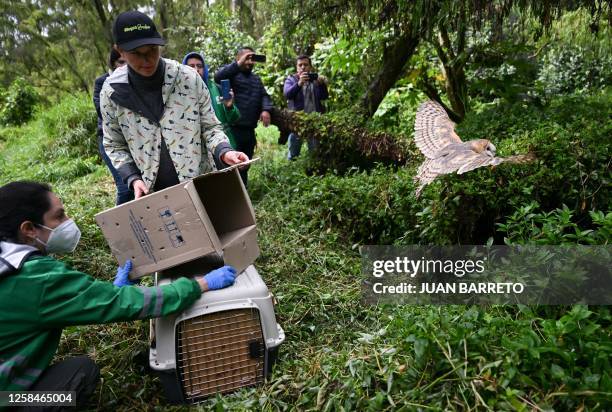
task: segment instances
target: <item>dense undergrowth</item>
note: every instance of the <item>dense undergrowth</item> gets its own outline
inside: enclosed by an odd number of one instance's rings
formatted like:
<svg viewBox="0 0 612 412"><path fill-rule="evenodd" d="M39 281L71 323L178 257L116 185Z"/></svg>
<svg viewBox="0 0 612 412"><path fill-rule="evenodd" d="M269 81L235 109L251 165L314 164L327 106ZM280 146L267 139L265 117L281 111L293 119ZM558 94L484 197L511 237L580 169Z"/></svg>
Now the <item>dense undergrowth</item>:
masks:
<svg viewBox="0 0 612 412"><path fill-rule="evenodd" d="M414 198L414 162L405 167L353 169L341 174L306 175L311 164L305 157L289 164L272 130L261 130L258 152L264 159L251 169L250 190L258 221L261 256L255 264L277 298L276 316L288 335L268 384L204 402L204 410L472 410L609 410L612 404L611 355L611 315L608 307L566 307L366 306L361 301L360 244L481 243L492 237L496 242L577 243L605 244L610 241L610 94L604 93L597 96L561 98L540 109L529 106L487 107L468 118L458 131L463 138L491 137L502 156L534 150L539 162L526 166L504 166L444 178L428 187L419 201ZM95 114L87 97L67 98L61 105L40 113L24 127L0 129L0 185L19 178L49 181L84 232L77 253L67 258L76 267L99 278L111 279L116 265L93 219L94 214L113 205L113 181L95 154ZM92 407L105 410L139 410L166 407L159 381L148 370L148 322L133 322L117 324L66 328L58 357L87 353L102 366L102 380Z"/></svg>
<svg viewBox="0 0 612 412"><path fill-rule="evenodd" d="M557 99L544 107L531 106L521 103L510 105L484 105L478 114L470 115L457 129L464 140L488 138L498 147L498 156L505 157L517 154L535 153L537 160L530 164L503 164L495 168L478 169L463 176L446 175L428 186L419 200L414 197L415 186L412 181L416 169L423 159L410 140L412 131L406 131L409 136L399 137L400 142L384 144L400 152L406 165L389 169L382 163L375 163L370 156L357 156L355 130L344 111L324 118L314 116L314 125L301 127L306 134L321 136L321 149L306 166L313 170L332 170L322 176L305 177L299 173L278 174L273 170L263 175L268 179L293 189L284 195L298 200L288 206L299 209L306 205L304 216L312 225L342 226L353 242L366 243L433 244L482 244L490 237L502 244L504 237L513 238L514 234L503 230L506 217L531 204L531 213L543 213L567 207L577 228L594 229L600 225L592 216L593 211L607 211L611 197L612 127L612 91L608 91L594 96L570 96ZM377 141L377 134L369 138Z"/></svg>

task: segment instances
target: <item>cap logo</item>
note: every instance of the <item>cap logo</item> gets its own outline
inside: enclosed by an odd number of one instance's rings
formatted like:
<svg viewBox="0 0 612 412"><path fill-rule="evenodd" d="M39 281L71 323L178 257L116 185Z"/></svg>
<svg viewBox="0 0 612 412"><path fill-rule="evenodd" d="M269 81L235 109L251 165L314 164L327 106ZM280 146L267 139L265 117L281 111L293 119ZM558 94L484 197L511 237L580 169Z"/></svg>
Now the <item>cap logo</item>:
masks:
<svg viewBox="0 0 612 412"><path fill-rule="evenodd" d="M125 32L129 32L137 30L147 30L151 29L151 26L149 25L143 24L139 24L137 25L125 27L123 31Z"/></svg>

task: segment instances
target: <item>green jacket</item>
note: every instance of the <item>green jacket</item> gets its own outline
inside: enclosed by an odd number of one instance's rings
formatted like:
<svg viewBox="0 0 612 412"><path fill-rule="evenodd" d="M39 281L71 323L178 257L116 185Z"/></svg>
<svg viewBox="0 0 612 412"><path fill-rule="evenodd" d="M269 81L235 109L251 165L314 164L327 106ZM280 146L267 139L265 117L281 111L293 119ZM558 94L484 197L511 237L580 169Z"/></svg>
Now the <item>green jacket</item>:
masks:
<svg viewBox="0 0 612 412"><path fill-rule="evenodd" d="M97 280L88 275L70 268L63 263L50 257L32 255L16 272L0 278L0 391L27 390L50 364L58 347L63 326L97 324L159 317L183 310L192 305L202 294L196 280L181 278L168 285L157 287L128 286L120 288L109 282Z"/></svg>
<svg viewBox="0 0 612 412"><path fill-rule="evenodd" d="M218 119L222 124L224 131L228 138L233 149L236 149L236 141L231 131L231 127L240 117L240 113L236 105L234 103L231 109L226 108L224 104L220 100L220 92L216 84L213 79L209 79L207 84L210 94L213 108Z"/></svg>

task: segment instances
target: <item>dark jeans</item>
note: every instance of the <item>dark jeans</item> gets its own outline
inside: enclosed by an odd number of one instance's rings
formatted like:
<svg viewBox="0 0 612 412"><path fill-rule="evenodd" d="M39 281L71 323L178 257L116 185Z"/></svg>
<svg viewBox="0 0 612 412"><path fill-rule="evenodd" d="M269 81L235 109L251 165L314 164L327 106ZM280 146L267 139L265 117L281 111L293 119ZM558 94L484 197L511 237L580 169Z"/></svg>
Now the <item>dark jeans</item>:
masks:
<svg viewBox="0 0 612 412"><path fill-rule="evenodd" d="M300 154L302 142L302 139L295 134L291 132L288 137L288 160L295 160ZM318 139L312 137L307 139L307 144L309 152L317 149L319 145Z"/></svg>
<svg viewBox="0 0 612 412"><path fill-rule="evenodd" d="M33 386L29 388L29 391L76 391L76 407L25 407L16 409L20 411L40 411L81 410L86 406L100 379L100 372L98 367L93 360L86 356L79 356L66 359L47 368Z"/></svg>
<svg viewBox="0 0 612 412"><path fill-rule="evenodd" d="M235 150L240 151L246 154L250 160L252 159L256 145L256 141L255 130L252 128L232 127L232 132L234 136L236 142L236 146ZM245 186L247 188L248 178L248 168L243 170L239 170L240 175Z"/></svg>
<svg viewBox="0 0 612 412"><path fill-rule="evenodd" d="M111 173L115 182L117 190L116 205L119 205L125 203L134 199L134 194L132 190L124 183L118 171L114 168L110 159L106 153L103 147L101 138L98 139L100 153L103 160L107 166Z"/></svg>

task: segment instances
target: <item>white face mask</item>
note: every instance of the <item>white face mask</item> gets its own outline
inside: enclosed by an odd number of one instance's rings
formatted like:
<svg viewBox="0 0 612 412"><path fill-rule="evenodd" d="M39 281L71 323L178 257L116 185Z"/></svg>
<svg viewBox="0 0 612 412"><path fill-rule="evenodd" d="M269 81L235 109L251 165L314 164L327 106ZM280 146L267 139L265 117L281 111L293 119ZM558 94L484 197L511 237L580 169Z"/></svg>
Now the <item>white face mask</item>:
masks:
<svg viewBox="0 0 612 412"><path fill-rule="evenodd" d="M62 254L70 253L74 251L81 237L81 233L77 225L72 219L68 219L54 229L52 229L44 225L37 225L51 231L50 235L46 243L37 238L35 239L45 246L47 253Z"/></svg>

